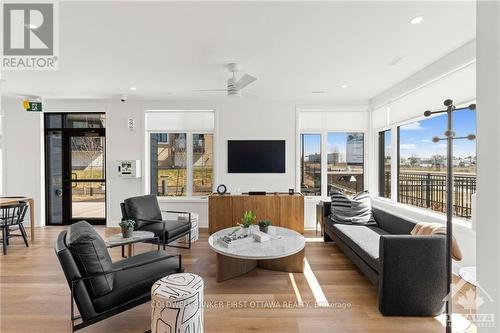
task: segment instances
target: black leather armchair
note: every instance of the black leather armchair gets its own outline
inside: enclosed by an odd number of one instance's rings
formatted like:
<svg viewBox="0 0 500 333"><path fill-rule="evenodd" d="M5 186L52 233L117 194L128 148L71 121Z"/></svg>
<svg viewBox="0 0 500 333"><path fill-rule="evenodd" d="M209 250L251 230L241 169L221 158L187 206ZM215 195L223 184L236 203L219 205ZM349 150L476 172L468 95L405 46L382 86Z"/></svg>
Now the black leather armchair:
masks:
<svg viewBox="0 0 500 333"><path fill-rule="evenodd" d="M191 212L164 210L160 209L156 196L152 195L144 195L126 199L121 205L122 217L136 221L135 230L153 232L159 238L160 242L163 246L163 250L167 246L174 247L187 248L191 247ZM188 221L168 220L164 220L162 216L162 212L166 213L185 214L189 215ZM188 242L187 246L178 246L170 245L172 242L187 235L188 237Z"/></svg>
<svg viewBox="0 0 500 333"><path fill-rule="evenodd" d="M83 328L149 301L151 297L150 292L152 285L158 280L170 274L183 272L181 255L168 255L164 250L150 251L112 263L106 248L104 242L88 223L81 221L71 226L69 231L62 231L56 240L55 251L60 263L71 291L71 314L72 332ZM74 302L78 308L79 316L75 316ZM74 324L80 320L79 324Z"/></svg>

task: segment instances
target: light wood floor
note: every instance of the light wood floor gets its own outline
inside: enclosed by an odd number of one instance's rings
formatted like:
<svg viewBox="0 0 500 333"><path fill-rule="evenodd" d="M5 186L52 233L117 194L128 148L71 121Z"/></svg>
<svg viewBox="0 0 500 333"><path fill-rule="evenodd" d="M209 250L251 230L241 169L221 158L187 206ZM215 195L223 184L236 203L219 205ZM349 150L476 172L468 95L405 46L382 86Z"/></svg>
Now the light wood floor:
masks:
<svg viewBox="0 0 500 333"><path fill-rule="evenodd" d="M215 282L215 254L210 251L207 244L207 230L201 230L199 239L190 250L167 249L173 253L181 252L186 271L198 274L205 279L205 332L307 332L444 332L442 325L433 318L383 317L377 310L377 291L335 245L318 242L308 242L306 248L306 258L321 289L311 287L304 274L292 274L258 269L244 276L220 283ZM0 257L1 288L0 306L1 332L70 332L69 312L70 308L69 290L53 249L54 240L63 227L46 227L37 229L37 242L26 249L19 238L11 240L8 255ZM84 329L80 332L143 332L149 328L150 312L149 304L145 304L126 312ZM330 304L330 308L314 308L314 302L322 292ZM117 229L97 228L102 235L116 233ZM120 259L120 248L113 248L111 252L114 261ZM151 249L153 245L141 244L135 249L140 252ZM299 299L306 305L309 301L310 306L296 307ZM306 238L316 237L315 232L306 232ZM466 285L456 298L471 287ZM280 304L280 309L266 306Z"/></svg>

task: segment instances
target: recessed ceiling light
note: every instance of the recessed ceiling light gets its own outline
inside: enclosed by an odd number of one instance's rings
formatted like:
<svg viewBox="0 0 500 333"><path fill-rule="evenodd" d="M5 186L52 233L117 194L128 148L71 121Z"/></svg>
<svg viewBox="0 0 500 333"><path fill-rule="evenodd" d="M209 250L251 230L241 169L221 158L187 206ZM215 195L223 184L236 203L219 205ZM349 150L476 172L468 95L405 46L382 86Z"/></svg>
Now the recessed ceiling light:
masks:
<svg viewBox="0 0 500 333"><path fill-rule="evenodd" d="M323 94L326 92L323 90L319 90L317 91L313 91L310 93L317 94Z"/></svg>
<svg viewBox="0 0 500 333"><path fill-rule="evenodd" d="M346 84L342 84L341 87L342 88L344 89L348 87L348 85Z"/></svg>
<svg viewBox="0 0 500 333"><path fill-rule="evenodd" d="M136 91L138 89L135 87L130 87L129 89L132 91Z"/></svg>
<svg viewBox="0 0 500 333"><path fill-rule="evenodd" d="M415 25L421 23L423 20L423 16L417 16L413 18L409 21L410 24Z"/></svg>

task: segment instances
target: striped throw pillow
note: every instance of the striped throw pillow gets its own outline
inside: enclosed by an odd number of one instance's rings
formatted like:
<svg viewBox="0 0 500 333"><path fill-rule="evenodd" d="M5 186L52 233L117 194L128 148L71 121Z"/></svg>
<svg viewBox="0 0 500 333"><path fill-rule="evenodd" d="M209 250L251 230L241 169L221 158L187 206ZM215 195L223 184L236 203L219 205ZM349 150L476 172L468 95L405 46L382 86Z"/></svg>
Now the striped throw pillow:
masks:
<svg viewBox="0 0 500 333"><path fill-rule="evenodd" d="M332 190L331 195L331 213L330 217L334 223L350 224L355 225L377 225L375 220L374 220L371 208L371 201L369 193L365 191L358 194L351 198L342 192L336 190Z"/></svg>

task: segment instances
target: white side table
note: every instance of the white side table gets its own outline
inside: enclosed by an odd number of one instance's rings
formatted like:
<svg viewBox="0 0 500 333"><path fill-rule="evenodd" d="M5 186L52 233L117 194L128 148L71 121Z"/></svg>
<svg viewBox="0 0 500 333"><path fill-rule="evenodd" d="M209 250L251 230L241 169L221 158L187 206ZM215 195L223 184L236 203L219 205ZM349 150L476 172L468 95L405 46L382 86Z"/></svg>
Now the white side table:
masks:
<svg viewBox="0 0 500 333"><path fill-rule="evenodd" d="M191 242L194 242L198 240L199 234L199 214L197 213L191 213ZM188 221L189 219L189 215L187 214L178 214L178 218L176 218L180 221ZM188 241L188 235L187 235L183 237L182 237L177 241L180 243L187 243Z"/></svg>
<svg viewBox="0 0 500 333"><path fill-rule="evenodd" d="M203 333L203 304L204 294L203 290L204 286L203 280L200 276L190 273L178 273L169 275L159 280L152 286L151 293L151 304L152 308L151 321L151 333L169 333L178 332Z"/></svg>

